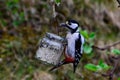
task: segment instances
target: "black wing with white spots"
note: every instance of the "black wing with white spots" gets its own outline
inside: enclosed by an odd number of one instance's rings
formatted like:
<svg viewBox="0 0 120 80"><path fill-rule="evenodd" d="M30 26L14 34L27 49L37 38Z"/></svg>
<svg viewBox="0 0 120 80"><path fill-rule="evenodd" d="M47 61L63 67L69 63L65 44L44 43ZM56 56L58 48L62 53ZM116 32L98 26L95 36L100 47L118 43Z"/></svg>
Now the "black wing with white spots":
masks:
<svg viewBox="0 0 120 80"><path fill-rule="evenodd" d="M74 72L76 71L76 68L82 56L81 49L82 45L81 47L82 43L81 36L79 33L78 37L79 35L78 39L75 40L75 60L73 64Z"/></svg>

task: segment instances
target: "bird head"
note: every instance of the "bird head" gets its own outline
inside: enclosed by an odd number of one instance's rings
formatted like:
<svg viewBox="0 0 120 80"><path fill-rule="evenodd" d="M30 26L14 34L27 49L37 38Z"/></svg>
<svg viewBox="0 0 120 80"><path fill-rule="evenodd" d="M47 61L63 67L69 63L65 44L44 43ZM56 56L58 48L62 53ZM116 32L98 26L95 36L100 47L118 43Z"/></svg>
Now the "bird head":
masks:
<svg viewBox="0 0 120 80"><path fill-rule="evenodd" d="M61 23L60 26L68 28L71 33L72 33L76 32L79 26L79 23L77 21L73 20L69 20L64 23Z"/></svg>

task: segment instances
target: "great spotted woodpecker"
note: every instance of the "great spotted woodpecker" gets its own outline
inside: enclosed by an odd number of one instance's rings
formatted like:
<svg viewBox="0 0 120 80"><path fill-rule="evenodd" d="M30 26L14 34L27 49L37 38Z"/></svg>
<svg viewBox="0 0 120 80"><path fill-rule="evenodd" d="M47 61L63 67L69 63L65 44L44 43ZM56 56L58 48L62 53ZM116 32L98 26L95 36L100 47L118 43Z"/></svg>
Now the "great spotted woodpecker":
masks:
<svg viewBox="0 0 120 80"><path fill-rule="evenodd" d="M65 22L67 23L61 23L60 26L68 28L69 30L66 37L67 43L65 51L65 59L64 60L60 62L52 68L49 70L51 71L65 64L72 63L73 63L73 69L75 73L76 69L76 68L82 56L83 48L84 41L84 37L81 35L78 26L79 28L79 23L77 21L73 20L69 20L67 21Z"/></svg>

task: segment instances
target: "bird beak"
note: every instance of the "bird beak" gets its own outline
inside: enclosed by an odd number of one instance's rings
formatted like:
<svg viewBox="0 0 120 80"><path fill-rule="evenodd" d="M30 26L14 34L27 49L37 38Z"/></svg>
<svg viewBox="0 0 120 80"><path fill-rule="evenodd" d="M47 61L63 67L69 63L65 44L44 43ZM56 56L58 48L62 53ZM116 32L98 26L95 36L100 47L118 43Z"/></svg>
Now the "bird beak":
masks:
<svg viewBox="0 0 120 80"><path fill-rule="evenodd" d="M66 23L62 23L58 26L65 27L67 27L67 24Z"/></svg>

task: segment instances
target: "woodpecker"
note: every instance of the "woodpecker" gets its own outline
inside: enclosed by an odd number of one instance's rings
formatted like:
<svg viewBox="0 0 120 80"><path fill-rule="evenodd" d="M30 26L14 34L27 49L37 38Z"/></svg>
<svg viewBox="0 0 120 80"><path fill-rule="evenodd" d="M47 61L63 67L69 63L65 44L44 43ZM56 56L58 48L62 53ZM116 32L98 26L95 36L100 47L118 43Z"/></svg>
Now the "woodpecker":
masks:
<svg viewBox="0 0 120 80"><path fill-rule="evenodd" d="M67 42L65 50L65 59L62 61L61 61L56 65L52 68L49 70L51 71L65 64L72 63L73 65L73 71L75 72L76 71L76 67L77 67L80 60L82 56L83 50L83 45L85 41L84 42L84 37L80 34L79 27L79 23L77 21L73 20L70 20L66 21L66 23L62 23L59 25L68 29L68 34L67 32L66 38Z"/></svg>

